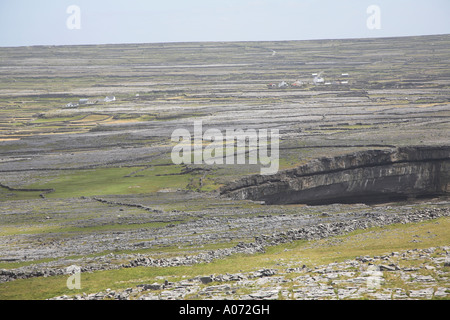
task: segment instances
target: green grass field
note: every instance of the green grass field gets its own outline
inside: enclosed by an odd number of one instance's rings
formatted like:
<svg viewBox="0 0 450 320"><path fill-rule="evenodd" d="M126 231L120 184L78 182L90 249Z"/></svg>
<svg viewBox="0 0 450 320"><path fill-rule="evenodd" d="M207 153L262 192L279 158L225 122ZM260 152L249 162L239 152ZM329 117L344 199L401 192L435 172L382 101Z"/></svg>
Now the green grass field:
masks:
<svg viewBox="0 0 450 320"><path fill-rule="evenodd" d="M46 197L53 198L60 198L89 196L112 195L137 194L158 192L163 189L186 189L192 180L198 180L200 176L193 174L182 174L183 166L171 165L170 166L140 167L110 168L104 168L84 170L79 170L75 172L62 174L55 178L43 184L32 184L27 187L32 189L45 188L54 189L55 191L46 195ZM201 190L210 191L218 187L212 179L206 179ZM134 175L132 173L140 169L145 169ZM22 193L18 197L27 195Z"/></svg>

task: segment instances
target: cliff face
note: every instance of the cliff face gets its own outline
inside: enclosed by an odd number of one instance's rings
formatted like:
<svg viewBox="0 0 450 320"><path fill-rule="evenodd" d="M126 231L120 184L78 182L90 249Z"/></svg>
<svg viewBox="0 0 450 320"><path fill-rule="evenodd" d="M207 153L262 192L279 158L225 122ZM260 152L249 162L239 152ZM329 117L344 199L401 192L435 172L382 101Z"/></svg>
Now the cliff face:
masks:
<svg viewBox="0 0 450 320"><path fill-rule="evenodd" d="M237 199L247 199L263 201L267 204L290 204L294 203L315 204L340 203L368 203L407 199L411 197L418 197L440 195L450 192L450 145L439 147L404 147L391 150L375 150L363 151L337 157L317 159L299 167L283 171L271 176L256 175L247 177L229 184L221 189L222 195Z"/></svg>

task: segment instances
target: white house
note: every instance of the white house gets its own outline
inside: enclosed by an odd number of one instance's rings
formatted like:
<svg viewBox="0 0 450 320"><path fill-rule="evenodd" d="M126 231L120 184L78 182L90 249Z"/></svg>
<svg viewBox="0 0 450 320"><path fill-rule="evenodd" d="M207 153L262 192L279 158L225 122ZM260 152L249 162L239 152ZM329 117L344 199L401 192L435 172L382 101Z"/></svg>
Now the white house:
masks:
<svg viewBox="0 0 450 320"><path fill-rule="evenodd" d="M105 96L104 102L111 102L116 100L115 96L107 96L106 98Z"/></svg>

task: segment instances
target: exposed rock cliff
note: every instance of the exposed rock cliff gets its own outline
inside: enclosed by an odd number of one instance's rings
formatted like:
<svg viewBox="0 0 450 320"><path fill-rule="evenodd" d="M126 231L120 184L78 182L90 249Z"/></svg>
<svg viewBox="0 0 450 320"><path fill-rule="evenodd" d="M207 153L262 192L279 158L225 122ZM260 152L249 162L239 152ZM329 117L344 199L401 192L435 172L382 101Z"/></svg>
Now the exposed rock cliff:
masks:
<svg viewBox="0 0 450 320"><path fill-rule="evenodd" d="M271 176L256 175L243 178L224 187L220 191L222 195L238 199L247 199L263 201L267 204L286 204L299 203L310 204L379 202L445 194L450 192L450 146L441 146L421 147L403 147L390 150L376 150L362 151L337 157L317 159L296 168L283 171Z"/></svg>

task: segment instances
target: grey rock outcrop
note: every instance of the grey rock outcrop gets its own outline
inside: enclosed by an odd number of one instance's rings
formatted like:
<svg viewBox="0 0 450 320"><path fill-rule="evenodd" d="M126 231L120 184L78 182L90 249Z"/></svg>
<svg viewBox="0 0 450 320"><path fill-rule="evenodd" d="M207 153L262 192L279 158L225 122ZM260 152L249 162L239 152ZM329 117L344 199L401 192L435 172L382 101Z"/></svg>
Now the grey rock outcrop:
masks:
<svg viewBox="0 0 450 320"><path fill-rule="evenodd" d="M450 145L439 147L405 147L389 150L368 150L331 158L322 158L314 160L297 168L286 170L270 176L257 175L246 177L225 186L220 191L223 196L239 199L247 199L259 201L263 201L267 204L281 204L298 203L311 204L379 202L423 196L439 195L450 192Z"/></svg>

